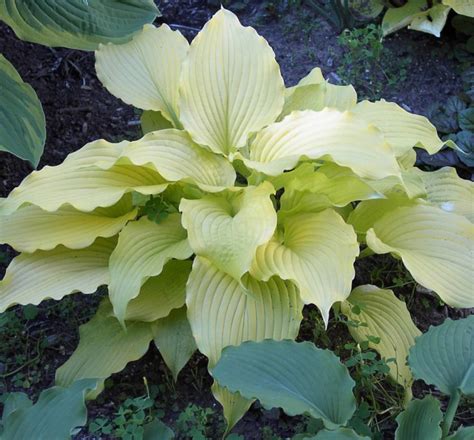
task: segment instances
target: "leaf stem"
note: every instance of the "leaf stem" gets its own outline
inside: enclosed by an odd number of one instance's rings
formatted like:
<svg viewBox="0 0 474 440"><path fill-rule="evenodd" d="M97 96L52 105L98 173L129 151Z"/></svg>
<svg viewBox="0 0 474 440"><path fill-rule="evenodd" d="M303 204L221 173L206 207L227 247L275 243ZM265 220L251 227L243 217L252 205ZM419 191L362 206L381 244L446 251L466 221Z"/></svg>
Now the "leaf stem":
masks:
<svg viewBox="0 0 474 440"><path fill-rule="evenodd" d="M442 426L442 437L444 438L448 436L451 426L459 404L461 396L461 392L457 389L454 394L451 395L445 415L445 417Z"/></svg>

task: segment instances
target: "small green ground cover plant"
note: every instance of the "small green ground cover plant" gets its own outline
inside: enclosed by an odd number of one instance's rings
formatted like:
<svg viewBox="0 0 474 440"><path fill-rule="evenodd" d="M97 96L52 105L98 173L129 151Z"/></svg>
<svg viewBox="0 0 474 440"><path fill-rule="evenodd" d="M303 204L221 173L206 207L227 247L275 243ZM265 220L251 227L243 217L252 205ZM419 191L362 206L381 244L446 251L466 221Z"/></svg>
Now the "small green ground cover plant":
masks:
<svg viewBox="0 0 474 440"><path fill-rule="evenodd" d="M345 29L337 39L344 52L340 65L337 70L339 77L346 83L354 85L361 94L368 99L380 99L385 87L401 87L407 76L408 68L411 62L410 57L402 59L394 59L393 54L386 49L383 44L383 34L380 25L370 24L364 27L353 29Z"/></svg>
<svg viewBox="0 0 474 440"><path fill-rule="evenodd" d="M405 304L389 289L366 284L352 288L355 261L373 254L393 254L407 268L414 280L437 294L450 307L473 308L471 254L474 240L473 183L461 179L452 167L429 173L415 168L415 146L434 154L446 145L428 120L387 101L358 101L354 87L328 84L317 67L293 87L285 87L272 48L251 28L242 26L234 14L221 8L191 43L164 24L158 28L148 25L128 43L101 45L96 52L96 70L106 88L125 102L143 110L142 121L146 135L139 140L114 143L98 140L69 155L62 164L33 172L0 203L0 240L18 251L0 284L0 311L17 304L38 304L46 298L59 299L74 292L93 293L102 285L109 290L92 319L80 327L80 343L71 357L56 372L56 385L67 390L84 380L95 380L81 398L94 399L103 390L105 379L144 355L153 341L175 380L196 349L208 358L208 368L214 375L223 350L252 340L257 354L260 341L271 339L276 347L304 347L309 362L323 362L320 376L308 376L293 356L281 355L273 364L275 375L286 369L306 388L319 390L311 408L295 399L287 413L307 413L323 421L325 430L318 438L334 438L338 430L353 430L348 424L356 409L352 378L334 353L290 342L298 336L304 304L316 307L325 328L332 313L342 316L358 346L346 347L354 352L348 362L365 378L387 373L403 390L408 404L414 377L405 360L420 333ZM216 380L211 391L222 406L228 434L258 396L264 406L267 398L233 390ZM152 428L166 429L155 417Z"/></svg>

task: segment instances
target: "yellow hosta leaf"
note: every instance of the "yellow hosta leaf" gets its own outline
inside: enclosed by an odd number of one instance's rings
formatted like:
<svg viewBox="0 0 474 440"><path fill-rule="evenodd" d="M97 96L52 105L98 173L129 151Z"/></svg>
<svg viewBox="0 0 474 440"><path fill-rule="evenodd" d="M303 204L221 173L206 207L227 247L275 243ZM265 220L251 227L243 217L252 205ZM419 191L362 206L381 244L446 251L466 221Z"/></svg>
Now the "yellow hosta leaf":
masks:
<svg viewBox="0 0 474 440"><path fill-rule="evenodd" d="M391 290L386 290L370 285L363 285L354 289L347 300L341 304L341 311L352 321L358 322L364 325L349 326L350 333L358 343L369 340L369 347L379 352L380 356L385 359L395 359L396 362L389 362L390 374L397 382L409 391L413 380L411 372L407 364L407 358L410 347L414 345L415 338L422 334L413 322L404 302L398 299ZM374 336L380 338L380 342L377 344L367 338Z"/></svg>
<svg viewBox="0 0 474 440"><path fill-rule="evenodd" d="M244 162L248 167L270 175L277 175L296 166L300 159L304 157L311 159L326 159L350 168L361 177L373 178L377 179L392 175L399 175L400 169L391 148L386 144L380 132L360 117L349 112L343 112L333 109L325 109L318 112L310 111L294 112L279 122L273 124L260 131L250 146L250 154L249 159L243 158Z"/></svg>
<svg viewBox="0 0 474 440"><path fill-rule="evenodd" d="M298 82L297 86L288 88L288 92L289 92L293 91L296 87L301 86L309 85L313 84L317 84L325 82L325 80L321 70L319 67L317 67L312 69L309 73Z"/></svg>
<svg viewBox="0 0 474 440"><path fill-rule="evenodd" d="M197 143L208 146L215 153L228 154L244 146L249 135L274 121L281 112L284 99L284 84L273 51L265 40L257 34L253 28L242 26L236 16L228 10L220 9L192 42L187 60L183 67L180 92L180 109L183 126Z"/></svg>
<svg viewBox="0 0 474 440"><path fill-rule="evenodd" d="M164 191L168 185L157 172L149 168L130 165L115 165L105 170L97 166L75 167L64 164L54 167L45 166L41 171L34 171L23 181L19 187L15 188L0 206L0 213L4 215L9 214L25 204L33 204L46 211L56 211L64 205L68 204L77 210L89 212L99 207L106 207L114 205L127 193L134 191L144 194L158 194Z"/></svg>
<svg viewBox="0 0 474 440"><path fill-rule="evenodd" d="M172 182L181 181L195 183L204 190L214 191L234 185L236 174L232 166L228 160L205 149L195 144L186 132L173 129L169 129L150 133L138 141L129 144L122 153L122 157L126 158L135 165L141 166L149 164L165 179Z"/></svg>
<svg viewBox="0 0 474 440"><path fill-rule="evenodd" d="M123 323L126 316L127 305L133 299L139 295L140 289L147 279L160 274L166 262L173 258L184 260L192 255L186 236L186 231L182 228L179 214L171 214L158 225L144 217L137 221L128 223L120 234L117 246L110 258L110 275L109 294L116 317Z"/></svg>
<svg viewBox="0 0 474 440"><path fill-rule="evenodd" d="M237 345L248 340L259 341L269 338L278 340L283 339L294 339L297 335L302 317L303 304L293 283L273 277L266 282L260 282L246 275L243 280L245 288L232 277L221 271L208 260L202 257L196 257L187 287L187 297L188 317L198 349L209 358L209 367L213 367L219 358L224 347L231 345ZM226 415L229 429L238 421L248 408L250 402L238 395L231 396L223 390L212 387L217 399L224 405L224 414Z"/></svg>
<svg viewBox="0 0 474 440"><path fill-rule="evenodd" d="M65 205L54 212L45 211L34 205L25 206L9 215L0 215L0 243L7 243L18 251L31 253L37 250L50 250L61 244L71 249L80 249L90 246L97 237L110 237L116 235L125 225L128 221L134 219L137 213L136 209L132 208L131 197L126 197L112 208L98 208L91 212L81 212L69 206Z"/></svg>
<svg viewBox="0 0 474 440"><path fill-rule="evenodd" d="M276 228L277 216L270 197L275 192L271 184L265 183L257 187L249 187L237 192L231 192L209 195L197 200L182 200L180 205L183 226L187 229L190 246L197 255L206 257L221 270L238 280L249 269L257 247L267 242L272 236Z"/></svg>
<svg viewBox="0 0 474 440"><path fill-rule="evenodd" d="M399 256L415 280L422 285L438 294L442 300L451 306L465 308L474 307L473 283L474 279L472 264L474 260L474 225L465 218L459 215L446 212L436 207L421 205L402 207L388 213L375 223L373 227L367 231L366 239L369 247L378 254L393 253Z"/></svg>
<svg viewBox="0 0 474 440"><path fill-rule="evenodd" d="M340 167L331 163L327 163L310 175L294 179L285 187L285 191L280 200L280 214L289 215L301 212L317 212L333 206L342 207L353 201L366 200L384 198L384 196L355 174L348 168Z"/></svg>
<svg viewBox="0 0 474 440"><path fill-rule="evenodd" d="M50 251L38 251L32 254L22 254L12 260L3 279L0 283L0 313L15 304L38 304L43 300L49 298L58 300L67 295L75 292L94 293L99 286L108 284L109 280L108 262L111 254L116 244L116 238L105 239L100 237L88 248L77 250L73 250L60 246Z"/></svg>
<svg viewBox="0 0 474 440"><path fill-rule="evenodd" d="M428 33L440 37L441 32L445 25L451 8L442 4L437 4L426 10L418 14L413 17L409 26L407 27L410 29Z"/></svg>
<svg viewBox="0 0 474 440"><path fill-rule="evenodd" d="M456 13L470 17L474 17L474 3L470 0L442 0L443 4L451 7Z"/></svg>
<svg viewBox="0 0 474 440"><path fill-rule="evenodd" d="M79 327L79 345L68 360L56 371L56 384L62 386L68 386L77 380L87 378L100 379L98 390L88 395L89 398L94 398L102 391L104 380L113 374L122 370L129 362L139 359L147 352L150 342L153 338L152 329L150 323L136 322L127 322L127 329L124 330L117 319L111 315L111 306L107 298L101 304L95 316L88 322Z"/></svg>
<svg viewBox="0 0 474 440"><path fill-rule="evenodd" d="M186 289L186 284L192 265L191 261L172 260L165 264L161 273L157 276L149 278L142 287L138 296L129 302L126 312L125 320L151 322L168 316L172 310L182 307L185 303Z"/></svg>
<svg viewBox="0 0 474 440"><path fill-rule="evenodd" d="M406 195L397 193L392 193L385 199L361 201L348 217L348 223L352 225L358 234L364 234L380 219L386 214L402 206L413 206L419 203L418 201L407 198Z"/></svg>
<svg viewBox="0 0 474 440"><path fill-rule="evenodd" d="M378 180L366 179L367 184L386 196L388 197L393 194L397 194L401 196L405 196L412 199L426 196L426 188L425 184L420 176L413 172L413 168L409 170L402 170L400 176L391 176Z"/></svg>
<svg viewBox="0 0 474 440"><path fill-rule="evenodd" d="M174 379L176 381L179 373L189 360L197 348L187 317L186 311L186 307L182 307L172 311L168 316L158 320L152 327L154 338L154 343L159 350L166 364L171 371Z"/></svg>
<svg viewBox="0 0 474 440"><path fill-rule="evenodd" d="M320 213L300 214L284 219L283 223L284 229L283 234L277 234L271 241L257 249L257 253L249 273L254 277L261 280L268 280L272 275L277 275L283 279L294 281L299 289L302 300L307 304L315 304L319 309L326 324L327 324L331 307L335 302L345 300L350 293L352 280L355 274L353 265L356 257L359 253L359 247L356 235L352 227L346 224L340 216L330 208Z"/></svg>
<svg viewBox="0 0 474 440"><path fill-rule="evenodd" d="M331 84L326 82L311 84L293 87L287 94L281 117L288 115L293 111L310 110L319 111L326 107L337 109L341 111L348 110L355 106L357 102L357 95L355 90L351 85L347 86L340 86Z"/></svg>
<svg viewBox="0 0 474 440"><path fill-rule="evenodd" d="M145 110L159 111L177 127L179 127L178 114L178 99L179 81L182 64L188 52L189 44L179 31L173 31L164 23L158 29L151 25L145 25L141 33L137 34L130 42L118 45L111 44L101 45L96 52L96 68L98 77L104 86L114 95L120 98L126 103Z"/></svg>
<svg viewBox="0 0 474 440"><path fill-rule="evenodd" d="M397 104L381 100L376 102L363 101L357 104L352 111L372 124L381 130L386 140L393 148L397 157L401 157L409 151L415 146L423 148L431 154L438 152L443 146L444 142L438 137L437 130L426 117L410 113L405 110Z"/></svg>
<svg viewBox="0 0 474 440"><path fill-rule="evenodd" d="M413 169L412 173L421 178L426 187L426 200L447 212L451 212L464 216L472 222L474 222L474 182L460 178L457 174L455 168L445 167L441 169L433 172L424 172L418 169Z"/></svg>

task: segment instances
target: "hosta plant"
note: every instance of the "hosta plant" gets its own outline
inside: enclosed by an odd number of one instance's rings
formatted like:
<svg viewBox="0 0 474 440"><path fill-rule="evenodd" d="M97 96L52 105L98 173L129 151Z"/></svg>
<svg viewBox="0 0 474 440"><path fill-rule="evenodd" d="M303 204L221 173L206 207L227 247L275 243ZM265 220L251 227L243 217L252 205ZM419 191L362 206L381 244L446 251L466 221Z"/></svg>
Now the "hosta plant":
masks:
<svg viewBox="0 0 474 440"><path fill-rule="evenodd" d="M354 88L327 84L318 68L312 71L295 86L286 88L272 49L252 28L242 26L235 15L221 8L189 45L182 35L165 25L158 28L148 25L130 43L102 45L96 53L98 76L110 92L144 111L143 124L150 132L137 141L115 143L99 140L68 156L62 164L33 172L0 205L0 242L8 243L20 253L9 266L0 287L0 310L16 304L40 303L45 298L59 299L72 292L94 293L100 285L108 285L108 294L91 320L80 328L80 344L69 360L57 370L56 382L63 387L81 378L104 379L143 355L153 340L175 377L196 348L207 357L212 370L224 347L247 341L294 339L298 333L304 304L316 304L326 325L333 305L337 304L348 317L354 314L367 325L354 330L353 337L367 339L365 331L382 339L376 348L384 357L397 358L398 365L390 371L393 379L409 389L413 378L403 361L418 332L405 306L391 291L363 285L351 292L355 260L371 253L390 254L401 259L414 278L452 307L473 307L471 259L474 234L472 204L473 184L459 178L454 169L447 168L431 173L415 169L415 146L435 154L443 145L430 121L387 102L358 102ZM213 389L231 429L253 401L214 384Z"/></svg>

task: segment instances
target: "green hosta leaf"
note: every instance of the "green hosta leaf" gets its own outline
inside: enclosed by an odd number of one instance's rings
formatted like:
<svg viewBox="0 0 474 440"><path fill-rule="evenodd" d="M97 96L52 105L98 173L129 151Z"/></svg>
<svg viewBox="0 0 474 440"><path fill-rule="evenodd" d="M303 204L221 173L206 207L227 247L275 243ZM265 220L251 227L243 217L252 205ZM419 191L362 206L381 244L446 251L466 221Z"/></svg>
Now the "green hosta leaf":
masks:
<svg viewBox="0 0 474 440"><path fill-rule="evenodd" d="M80 326L79 332L80 340L78 346L71 356L56 372L56 384L63 386L68 386L78 379L95 378L99 379L99 388L88 397L94 397L103 389L103 381L111 375L122 370L129 362L139 359L147 352L150 342L153 338L151 325L143 322L127 322L127 329L124 330L117 319L111 315L111 304L106 298L101 304L97 313L91 320Z"/></svg>
<svg viewBox="0 0 474 440"><path fill-rule="evenodd" d="M278 175L284 171L294 168L302 158L317 159L326 159L336 163L341 166L350 167L358 176L377 179L392 175L399 175L400 170L393 151L385 142L381 133L361 117L350 112L343 112L333 109L326 108L317 112L308 110L294 112L287 116L282 121L270 125L259 132L251 144L249 158L242 158L247 167L271 175Z"/></svg>
<svg viewBox="0 0 474 440"><path fill-rule="evenodd" d="M116 238L108 239L99 238L91 246L84 249L74 250L59 246L50 251L38 251L32 254L22 254L14 258L7 269L5 276L0 282L0 312L15 304L39 304L43 299L50 298L58 300L69 294L80 291L84 293L94 293L99 286L109 283L109 272L108 265L110 256L116 244Z"/></svg>
<svg viewBox="0 0 474 440"><path fill-rule="evenodd" d="M474 222L474 182L460 178L457 173L455 168L445 167L436 171L430 172L425 172L415 168L411 172L420 176L424 183L426 188L426 198L430 203L435 205L447 212L452 212L464 216L472 222Z"/></svg>
<svg viewBox="0 0 474 440"><path fill-rule="evenodd" d="M164 264L169 260L173 258L184 260L190 257L192 253L187 240L186 231L182 228L179 214L171 214L159 224L152 222L145 217L135 222L131 222L120 232L118 243L110 258L110 274L109 295L114 308L114 313L122 323L125 318L128 303L139 294L141 286L150 277L159 275L162 271Z"/></svg>
<svg viewBox="0 0 474 440"><path fill-rule="evenodd" d="M398 425L395 435L395 440L440 440L442 435L440 424L443 418L443 415L440 408L440 404L438 400L431 396L426 396L423 400L412 400L405 411L404 411L396 418Z"/></svg>
<svg viewBox="0 0 474 440"><path fill-rule="evenodd" d="M369 340L369 347L379 352L383 359L395 359L395 363L389 362L390 373L393 378L405 388L409 390L413 381L412 374L406 363L409 349L414 345L416 337L422 334L414 324L404 302L398 300L391 290L384 290L368 284L354 289L346 302L341 303L341 311L351 320L366 324L357 327L349 326L349 331L356 341L361 342ZM370 340L372 336L380 338L380 342L376 344ZM353 311L356 306L359 313Z"/></svg>
<svg viewBox="0 0 474 440"><path fill-rule="evenodd" d="M2 439L9 440L54 439L68 439L78 427L84 426L87 420L87 409L84 401L86 393L96 388L96 379L86 379L75 382L68 388L56 386L43 391L35 404L28 407L22 407L11 413L2 421L4 429L2 433Z"/></svg>
<svg viewBox="0 0 474 440"><path fill-rule="evenodd" d="M291 339L297 336L302 316L303 305L296 288L293 283L274 277L267 282L260 282L246 275L243 280L244 286L226 273L221 271L208 260L198 256L194 261L193 268L187 286L187 297L188 317L198 349L209 358L209 367L213 367L219 358L223 348L229 345L237 345L246 340L260 341L267 338L278 339ZM252 402L215 385L212 392L223 406L229 430L238 421L247 410Z"/></svg>
<svg viewBox="0 0 474 440"><path fill-rule="evenodd" d="M253 28L242 26L236 16L228 10L221 9L211 18L191 44L188 57L184 64L180 82L180 119L184 127L195 141L201 145L205 145L213 152L226 155L245 146L249 135L274 121L281 112L284 99L284 83L273 51L265 40L257 34Z"/></svg>
<svg viewBox="0 0 474 440"><path fill-rule="evenodd" d="M313 437L308 437L307 440L370 440L370 438L363 436L359 436L356 432L351 429L347 428L338 428L338 429L331 431L325 429L321 431L319 431L317 435Z"/></svg>
<svg viewBox="0 0 474 440"><path fill-rule="evenodd" d="M0 19L12 27L18 37L23 40L50 46L59 46L85 50L94 50L99 43L112 42L120 43L128 40L133 33L141 29L144 24L151 22L160 14L152 0L4 0L0 0Z"/></svg>
<svg viewBox="0 0 474 440"><path fill-rule="evenodd" d="M319 309L327 325L330 309L333 303L345 300L349 295L354 274L354 261L359 252L359 246L356 235L352 227L346 224L339 214L330 208L320 213L300 214L289 217L283 221L283 233L279 232L266 244L258 248L250 270L251 275L260 280L268 280L272 275L277 275L283 279L293 280L299 288L302 300L307 304L315 304Z"/></svg>
<svg viewBox="0 0 474 440"><path fill-rule="evenodd" d="M158 419L156 419L151 422L145 425L144 424L143 440L170 440L174 439L174 434L172 430L161 421Z"/></svg>
<svg viewBox="0 0 474 440"><path fill-rule="evenodd" d="M151 25L146 25L140 33L134 36L130 42L118 45L110 44L100 46L96 53L96 67L98 78L110 92L125 102L138 108L159 112L177 128L182 128L178 118L178 95L179 81L183 62L188 52L189 44L179 31L173 31L165 24L157 28Z"/></svg>
<svg viewBox="0 0 474 440"><path fill-rule="evenodd" d="M470 107L460 112L458 117L459 123L460 128L463 130L468 130L472 132L474 132L474 107Z"/></svg>
<svg viewBox="0 0 474 440"><path fill-rule="evenodd" d="M418 283L436 292L445 302L453 307L474 307L474 299L472 293L472 254L474 246L474 225L464 217L456 214L446 212L436 207L421 205L401 207L389 212L378 220L371 229L367 231L366 238L368 246L375 252L380 254L393 253L401 257L404 264Z"/></svg>
<svg viewBox="0 0 474 440"><path fill-rule="evenodd" d="M474 316L472 315L467 318L456 320L447 319L442 325L430 328L428 332L418 338L415 345L410 351L408 362L415 378L421 379L427 383L435 386L445 394L451 395L459 391L466 395L474 395Z"/></svg>
<svg viewBox="0 0 474 440"><path fill-rule="evenodd" d="M145 135L151 132L166 129L172 128L173 127L172 123L162 116L162 113L158 111L146 110L142 113L140 120L143 134Z"/></svg>
<svg viewBox="0 0 474 440"><path fill-rule="evenodd" d="M0 151L6 151L13 154L22 159L28 160L35 168L38 164L45 144L46 136L45 118L41 104L35 92L31 86L22 81L20 76L13 66L4 56L0 54ZM0 15L1 13L1 1L0 3Z"/></svg>
<svg viewBox="0 0 474 440"><path fill-rule="evenodd" d="M286 340L282 341L266 340L261 342L246 342L237 347L229 347L223 351L221 358L212 370L212 374L219 384L250 399L258 398L265 407L281 407L288 415L308 414L318 419L322 419L327 428L334 429L345 424L351 417L355 410L356 404L352 391L354 384L347 369L331 351L319 349L309 342L298 343Z"/></svg>
<svg viewBox="0 0 474 440"><path fill-rule="evenodd" d="M472 440L473 437L474 439L474 427L460 427L455 433L448 437L447 438L446 440Z"/></svg>
<svg viewBox="0 0 474 440"><path fill-rule="evenodd" d="M221 270L229 274L238 280L248 271L255 254L257 247L267 242L272 236L276 228L277 216L270 195L274 193L273 186L266 182L258 187L250 187L237 191L231 191L214 195L209 195L197 200L182 200L179 207L182 212L182 222L188 233L190 246L196 254L208 258Z"/></svg>
<svg viewBox="0 0 474 440"><path fill-rule="evenodd" d="M80 249L88 247L99 237L110 237L116 235L128 221L136 217L137 211L133 209L131 197L126 196L113 207L105 208L98 208L91 212L81 212L69 206L65 205L54 212L45 211L38 207L33 205L24 206L9 215L0 215L0 243L7 243L18 251L32 253L38 250L51 250L60 245L73 249Z"/></svg>
<svg viewBox="0 0 474 440"><path fill-rule="evenodd" d="M128 303L125 320L151 322L163 318L169 315L172 310L182 307L185 302L186 288L186 284L192 265L191 261L172 260L165 264L161 273L157 276L149 278L142 287L138 296Z"/></svg>
<svg viewBox="0 0 474 440"><path fill-rule="evenodd" d="M26 409L32 406L33 404L26 394L21 392L13 392L8 394L8 396L4 403L4 406L2 416L2 420L5 421L9 415L18 410L22 409ZM1 436L1 429L0 434Z"/></svg>
<svg viewBox="0 0 474 440"><path fill-rule="evenodd" d="M386 140L393 148L397 157L401 156L414 147L420 147L425 149L431 154L438 152L444 144L438 136L436 129L426 117L410 113L405 110L397 104L382 100L375 102L363 101L359 103L352 111L376 126L381 130Z"/></svg>
<svg viewBox="0 0 474 440"><path fill-rule="evenodd" d="M181 308L174 310L168 316L157 321L153 326L154 341L156 346L159 350L166 364L172 372L175 382L179 373L189 360L197 348L186 313L186 307Z"/></svg>

